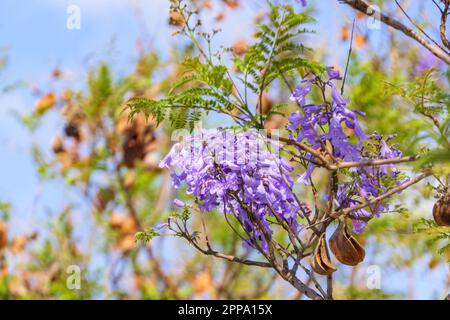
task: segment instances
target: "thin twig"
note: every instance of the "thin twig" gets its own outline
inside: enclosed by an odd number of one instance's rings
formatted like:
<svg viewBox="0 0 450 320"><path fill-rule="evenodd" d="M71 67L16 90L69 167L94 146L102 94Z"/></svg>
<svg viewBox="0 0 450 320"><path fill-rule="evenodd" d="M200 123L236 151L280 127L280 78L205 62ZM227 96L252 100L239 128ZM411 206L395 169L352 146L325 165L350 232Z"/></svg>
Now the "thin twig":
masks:
<svg viewBox="0 0 450 320"><path fill-rule="evenodd" d="M353 207L349 207L332 213L331 215L334 219L340 216L345 216L371 205L376 204L400 191L404 190L426 178L433 174L430 172L426 172L407 182L397 187L393 188L380 196L376 197L371 200L361 204Z"/></svg>
<svg viewBox="0 0 450 320"><path fill-rule="evenodd" d="M319 151L308 146L304 144L291 139L282 137L278 137L279 140L289 145L295 146L302 150L311 154L320 160L320 162L316 164L325 168L331 171L336 171L342 169L356 167L376 166L399 163L410 162L418 160L421 157L418 155L402 157L398 157L387 159L375 159L359 161L349 162L339 162L335 164L329 163L325 157ZM268 134L269 139L271 134Z"/></svg>
<svg viewBox="0 0 450 320"><path fill-rule="evenodd" d="M367 160L356 162L341 162L335 165L330 165L330 168L334 170L348 168L357 167L378 166L392 164L402 163L415 161L419 159L420 157L419 155L416 155L412 156L398 157L387 159L379 159Z"/></svg>
<svg viewBox="0 0 450 320"><path fill-rule="evenodd" d="M437 46L429 42L414 30L406 26L402 23L395 19L390 17L385 14L380 12L379 16L375 14L374 18L378 19L385 24L401 32L410 38L416 41L429 51L434 55L443 61L450 66L450 55L443 51ZM346 4L355 9L369 16L369 11L373 12L365 1L359 0L340 0L340 2Z"/></svg>
<svg viewBox="0 0 450 320"><path fill-rule="evenodd" d="M441 16L440 33L440 37L443 44L449 49L450 49L450 43L448 39L446 37L446 25L447 17L449 13L450 5L450 1L446 1L444 5L444 9L441 12Z"/></svg>
<svg viewBox="0 0 450 320"><path fill-rule="evenodd" d="M354 31L355 23L356 19L354 18L352 23L352 27L351 34L350 43L348 53L345 70L343 78L343 80L341 88L341 96L344 92L344 88L347 76L349 64L351 56L353 44Z"/></svg>
<svg viewBox="0 0 450 320"><path fill-rule="evenodd" d="M329 274L327 277L327 299L329 300L333 300L333 274Z"/></svg>
<svg viewBox="0 0 450 320"><path fill-rule="evenodd" d="M448 54L448 51L444 48L432 38L414 21L399 3L397 0L395 0L395 2L399 8L411 23L426 37L433 43L437 46L442 50Z"/></svg>

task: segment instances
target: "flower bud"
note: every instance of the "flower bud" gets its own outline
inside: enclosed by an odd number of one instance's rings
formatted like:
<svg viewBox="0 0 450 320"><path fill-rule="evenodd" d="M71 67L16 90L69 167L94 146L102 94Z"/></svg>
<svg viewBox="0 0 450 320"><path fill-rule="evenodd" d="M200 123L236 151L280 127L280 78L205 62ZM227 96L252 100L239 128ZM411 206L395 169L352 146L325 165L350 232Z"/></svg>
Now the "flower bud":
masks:
<svg viewBox="0 0 450 320"><path fill-rule="evenodd" d="M178 199L174 199L173 204L177 207L183 208L182 207L186 206L186 204L182 201Z"/></svg>

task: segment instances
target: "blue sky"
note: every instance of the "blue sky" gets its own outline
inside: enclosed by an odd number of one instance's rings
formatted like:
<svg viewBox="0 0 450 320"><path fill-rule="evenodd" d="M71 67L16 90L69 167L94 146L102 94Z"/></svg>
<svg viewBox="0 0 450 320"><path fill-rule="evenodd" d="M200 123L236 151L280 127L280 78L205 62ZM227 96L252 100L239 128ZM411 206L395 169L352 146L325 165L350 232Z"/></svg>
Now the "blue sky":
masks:
<svg viewBox="0 0 450 320"><path fill-rule="evenodd" d="M46 119L49 128L32 136L17 120L13 114L27 114L33 110L35 100L29 87L35 86L47 90L52 88L50 73L56 67L63 69L65 76L63 83L78 86L84 82L88 69L103 60L110 62L116 75L126 74L133 66L137 53L136 45L138 38L147 48L152 48L163 54L168 54L170 45L174 40L167 25L168 0L31 0L23 2L12 0L1 0L0 5L0 48L7 48L9 60L7 67L0 75L0 88L7 84L22 82L18 89L0 95L0 200L11 201L14 206L13 217L18 233L33 230L33 226L42 224L42 218L49 209L59 210L68 198L77 197L66 189L61 181L42 184L38 181L30 152L32 140L48 146L53 133L60 125L55 118ZM331 54L326 58L328 63L345 66L347 45L342 45L338 38L339 27L343 21L352 21L353 13L333 0L319 1L310 1L318 6L317 23L315 27L317 34L311 40L315 47L326 46ZM249 26L262 1L243 1L244 10L237 14L230 14L222 26L223 31L218 38L220 44L231 45L236 38L250 38ZM81 30L66 29L67 7L74 4L81 8ZM371 33L370 41L373 46L382 49L386 39L383 32L376 30ZM432 298L435 290L426 285L427 279L416 293L416 298ZM430 275L441 280L444 270ZM386 281L395 286L402 285L401 281ZM206 25L212 25L214 14L206 21ZM360 22L357 28L365 28Z"/></svg>

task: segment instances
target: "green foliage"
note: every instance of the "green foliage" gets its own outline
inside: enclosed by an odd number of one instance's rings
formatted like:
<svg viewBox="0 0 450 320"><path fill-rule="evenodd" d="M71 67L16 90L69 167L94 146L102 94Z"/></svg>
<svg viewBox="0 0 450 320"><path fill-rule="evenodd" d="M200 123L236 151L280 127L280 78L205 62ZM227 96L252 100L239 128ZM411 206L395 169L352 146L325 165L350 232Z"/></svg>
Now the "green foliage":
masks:
<svg viewBox="0 0 450 320"><path fill-rule="evenodd" d="M91 114L96 114L101 108L105 103L112 92L112 82L110 72L108 67L106 64L102 64L98 69L97 72L93 73L89 76L88 83L90 94L90 98L86 103L90 106L86 111Z"/></svg>
<svg viewBox="0 0 450 320"><path fill-rule="evenodd" d="M439 84L438 74L435 69L431 69L426 72L418 76L410 82L397 86L390 85L392 92L401 96L414 106L414 111L424 115L429 115L439 113L444 111L446 106L450 106L450 95L444 92Z"/></svg>
<svg viewBox="0 0 450 320"><path fill-rule="evenodd" d="M262 93L266 91L274 80L283 78L295 71L312 70L317 73L323 72L324 68L321 64L303 58L305 52L311 50L298 43L299 36L310 31L302 26L314 20L306 14L294 12L291 6L278 6L270 5L270 12L267 23L263 23L258 26L258 31L255 35L256 43L249 47L248 52L242 57L233 55L234 69L242 86L238 86L230 68L224 63L224 55L227 50L214 53L210 53L211 41L217 32L200 34L208 45L208 50L204 50L196 39L196 29L198 22L191 28L190 23L195 12L189 11L182 1L173 1L173 10L184 16L186 24L180 32L188 37L196 47L199 52L198 56L191 58L187 56L181 65L182 74L169 92L168 96L159 100L154 100L141 97L132 98L128 102L131 118L137 113L142 112L155 118L158 124L168 119L173 127L193 129L196 122L211 111L232 116L241 126L250 123L257 127L263 127L264 118L279 112L280 105L267 115L257 114L259 110L249 105L249 90L257 96L257 104L261 103Z"/></svg>
<svg viewBox="0 0 450 320"><path fill-rule="evenodd" d="M433 68L416 77L411 81L397 86L390 84L388 87L390 92L400 96L414 107L414 111L433 125L422 127L422 139L426 139L434 142L434 150L425 155L421 160L416 163L416 167L421 167L427 164L448 164L450 159L450 95L443 87L442 79L443 75L438 73ZM450 172L449 168L440 173L445 174Z"/></svg>
<svg viewBox="0 0 450 320"><path fill-rule="evenodd" d="M218 101L214 99L218 97L212 90L205 88L190 88L182 93L182 94L170 96L162 100L152 100L140 97L131 98L128 102L128 106L132 109L129 115L130 121L138 112L144 112L147 117L152 116L156 121L159 126L167 117L174 128L188 128L193 129L195 125L201 118L203 114L202 111L211 111L218 103Z"/></svg>
<svg viewBox="0 0 450 320"><path fill-rule="evenodd" d="M254 42L243 55L232 54L228 48L211 54L211 42L216 32L200 34L197 21L191 20L199 14L182 5L182 0L172 0L173 9L185 16L187 23L179 32L191 40L193 47L176 51L177 55L186 55L182 63L167 61L171 75L159 82L153 72L162 66L157 54L151 52L140 57L134 72L126 77L113 77L107 63L90 72L85 90L73 91L73 100L57 103L51 113L63 106L75 105L75 117L60 119L65 126L72 120L79 121L88 134L78 141L61 133L66 151L48 156L48 145L35 145L32 152L41 178L54 179L62 176L69 191L82 195L84 202L93 207L87 209L83 206L80 211L88 212L89 223L72 224L65 209L46 230L50 235L43 235L31 250L18 257L19 264L10 263L11 275L0 280L0 297L79 299L92 298L136 298L153 299L196 298L195 275L208 269L214 279L214 291L210 296L217 298L271 298L273 293L264 288L276 282L270 271L231 263L224 264L192 252L187 253L176 265L184 271L177 280L178 272L171 273L160 245L167 238L149 226L169 216L176 223L189 224L193 241L197 242L204 233L199 215L191 213L188 207L170 213L168 204L175 195L167 191L164 177L155 164L168 147L163 137L169 131L166 126L157 132L158 146L149 159L155 162L150 165L140 160L131 168L123 165L124 142L136 132L119 131L117 124L122 116L124 99L134 95L127 103L132 121L139 111L154 119L158 125L168 122L175 128L193 128L196 122L212 111L233 117L239 125L261 127L266 119L275 114L283 114L287 104L277 104L266 114L261 114L258 108L263 92L280 90L279 95L286 98L285 88L277 84L309 71L319 74L325 69L322 64L309 60L312 50L303 46L301 37L312 32L304 26L315 21L305 13L296 13L291 6L270 6L270 12L258 27ZM376 130L385 135L392 133L393 123L398 136L395 140L406 155L421 151L420 142L433 149L422 157L417 166L436 164L443 176L447 171L441 168L450 163L450 155L447 143L450 123L449 110L449 95L440 78L430 72L415 79L405 79L399 74L390 75L384 62L374 58L362 63L355 53L351 61L346 94L351 100L352 108L364 111L368 115L362 120L368 132ZM384 252L369 258L386 258L385 264L404 270L430 256L440 262L450 251L448 229L436 226L432 220L422 219L413 226L419 212L409 212L400 205L371 221L361 239L366 238L368 252ZM211 239L218 250L237 256L246 255L240 244L240 239L224 226L223 216L212 213L203 216ZM12 294L9 287L13 279L31 272L53 271L58 270L46 283L46 291L31 291L24 295ZM338 298L365 299L385 299L400 297L380 290L369 290L351 283ZM83 265L83 291L67 290L65 268L74 263ZM111 227L111 218L117 212L121 217L134 215L140 231L124 234ZM37 113L21 118L30 129L46 128L46 118ZM131 249L123 249L121 240L130 237L145 244L159 235L158 241ZM85 234L91 227L96 239L85 248L78 243L80 233ZM127 289L115 283L122 268L127 269ZM8 203L0 202L0 218L7 219L11 210ZM274 234L276 240L284 244L289 240L280 227ZM100 259L107 262L96 274L92 268ZM137 278L143 282L129 291L128 284ZM299 188L299 197L312 197ZM183 256L185 249L169 253ZM439 120L438 129L433 123L433 115ZM276 298L289 296L279 292L277 287ZM410 202L413 193L404 194ZM199 46L198 35L206 46ZM6 61L0 58L0 70ZM134 177L131 182L123 183L130 176ZM414 203L417 208L424 197ZM73 144L80 149L74 154ZM157 264L161 257L162 269ZM192 48L198 53L193 57ZM349 283L347 277L342 285Z"/></svg>
<svg viewBox="0 0 450 320"><path fill-rule="evenodd" d="M258 25L258 30L255 35L256 43L249 47L248 51L243 58L235 57L234 61L239 72L244 75L240 78L245 88L248 88L256 94L260 94L266 88L276 79L280 78L284 74L289 74L294 71L305 68L309 69L317 73L321 73L325 68L321 65L303 58L306 51L312 51L299 42L299 35L313 32L303 27L303 25L314 21L313 18L304 13L298 13L294 12L291 6L278 6L270 5L269 22Z"/></svg>
<svg viewBox="0 0 450 320"><path fill-rule="evenodd" d="M139 232L138 231L135 235L136 241L141 241L144 243L149 243L154 237L159 236L161 235L152 228L149 229L145 231Z"/></svg>
<svg viewBox="0 0 450 320"><path fill-rule="evenodd" d="M351 286L345 289L344 296L345 299L354 300L380 300L399 299L401 295L388 293L380 289L370 289L362 288Z"/></svg>
<svg viewBox="0 0 450 320"><path fill-rule="evenodd" d="M11 204L9 202L1 201L0 199L0 220L8 220L8 219L10 215L11 208Z"/></svg>
<svg viewBox="0 0 450 320"><path fill-rule="evenodd" d="M367 128L366 132L371 132L376 131L383 135L388 135L393 133L392 123L396 123L395 132L397 136L395 140L401 142L399 146L402 151L406 154L413 154L417 152L419 148L419 144L421 140L420 135L424 126L428 124L422 119L412 118L409 105L399 102L387 88L389 82L394 85L400 81L398 74L390 76L377 59L378 58L368 61L360 61L357 56L352 56L352 62L349 68L349 75L348 79L351 84L346 94L350 99L350 106L354 109L363 111L367 116L359 118Z"/></svg>
<svg viewBox="0 0 450 320"><path fill-rule="evenodd" d="M446 253L450 253L450 227L441 227L436 224L434 220L422 218L414 224L414 231L417 233L422 233L426 234L431 237L429 239L430 243L440 246L438 250L438 254L443 255Z"/></svg>

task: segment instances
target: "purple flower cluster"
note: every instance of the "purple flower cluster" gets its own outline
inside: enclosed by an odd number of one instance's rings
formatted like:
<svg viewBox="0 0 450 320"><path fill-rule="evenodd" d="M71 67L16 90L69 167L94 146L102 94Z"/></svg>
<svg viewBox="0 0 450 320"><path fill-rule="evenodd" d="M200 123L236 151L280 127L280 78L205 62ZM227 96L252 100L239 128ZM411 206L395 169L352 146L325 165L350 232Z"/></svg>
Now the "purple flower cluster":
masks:
<svg viewBox="0 0 450 320"><path fill-rule="evenodd" d="M311 212L308 205L298 200L292 191L294 183L291 173L295 168L285 160L269 150L281 147L256 130L234 132L229 130L218 129L216 130L201 130L184 138L182 142L176 143L159 165L171 171L172 181L175 188L179 188L183 182L187 187L186 192L194 196L198 208L203 212L209 212L216 209L227 215L232 215L238 220L248 236L244 242L245 246L267 251L269 247L264 236L273 234L268 220L284 220L295 233L301 230L298 218L307 216ZM374 159L389 159L401 156L401 152L389 143L393 136L385 138L377 133L370 135L365 134L358 120L364 113L348 108L349 100L345 99L334 84L334 80L341 80L340 73L329 66L326 80L312 74L303 80L301 85L292 92L291 100L296 101L300 110L291 114L289 118L290 139L307 144L333 161L338 162L346 161L359 162ZM352 167L343 172L348 181L341 179L336 187L333 201L335 210L355 207L387 192L388 188L403 182L405 178L396 168L393 163L379 166ZM380 203L357 210L351 214L355 231L360 232L365 226L364 218L374 216L387 209L387 203ZM306 185L310 184L312 171L321 163L314 154L306 153L304 156L306 171L298 177L298 182ZM307 98L314 86L318 87L323 98L323 103L319 104L308 103ZM177 199L174 204L180 208L186 205Z"/></svg>
<svg viewBox="0 0 450 320"><path fill-rule="evenodd" d="M187 193L194 195L200 211L209 212L216 208L226 214L233 214L239 221L249 236L244 245L252 247L259 245L263 250L267 250L267 244L261 230L271 234L272 232L266 217L285 220L295 232L299 231L297 219L301 212L305 212L305 205L297 202L292 192L293 180L289 174L294 168L282 158L277 157L268 150L267 140L255 130L236 133L218 129L220 130L203 130L198 133L185 137L183 141L174 145L169 153L162 161L160 166L170 169L174 185L177 189L183 181L187 184Z"/></svg>
<svg viewBox="0 0 450 320"><path fill-rule="evenodd" d="M353 169L351 173L352 178L350 182L340 184L337 191L336 200L336 204L338 208L350 208L359 205L383 194L389 190L385 185L385 178L389 178L397 184L405 183L408 178L404 177L394 164L388 164L375 167L361 167ZM376 150L370 154L372 158L383 159L389 159L402 156L401 152L393 146L388 146L387 142L394 137L390 136L385 139L376 132L368 138L373 145L377 146ZM364 209L360 209L353 212L352 217L358 217L367 218L373 215L378 216L380 212L388 210L389 206L387 203L379 202ZM363 220L353 219L354 231L360 233L367 223ZM368 160L370 157L362 151L362 160Z"/></svg>
<svg viewBox="0 0 450 320"><path fill-rule="evenodd" d="M322 151L328 150L328 156L340 161L363 161L375 158L380 159L388 159L401 156L401 152L387 143L392 137L385 139L377 134L370 136L366 135L359 124L357 116L364 114L358 111L348 109L349 100L345 99L332 81L341 79L339 72L330 67L327 70L328 79L322 81L317 75L312 75L303 81L303 85L296 88L291 96L291 100L296 101L301 111L293 112L289 118L291 139L308 144L314 149ZM338 186L336 197L337 207L341 209L356 206L382 194L387 191L382 182L384 177L389 177L400 182L402 178L400 173L393 164L376 167L358 167L349 169L353 178L351 183L343 183ZM308 164L305 173L299 176L299 182L307 185L317 162L313 155L307 153L306 158ZM312 89L314 83L321 91L325 101L321 104L307 104L306 98ZM361 209L354 212L352 217L367 217L387 209L381 204L369 207L369 211ZM367 223L354 219L354 230L359 233ZM374 147L369 152L364 149L369 140ZM331 101L325 100L327 90L331 90Z"/></svg>

